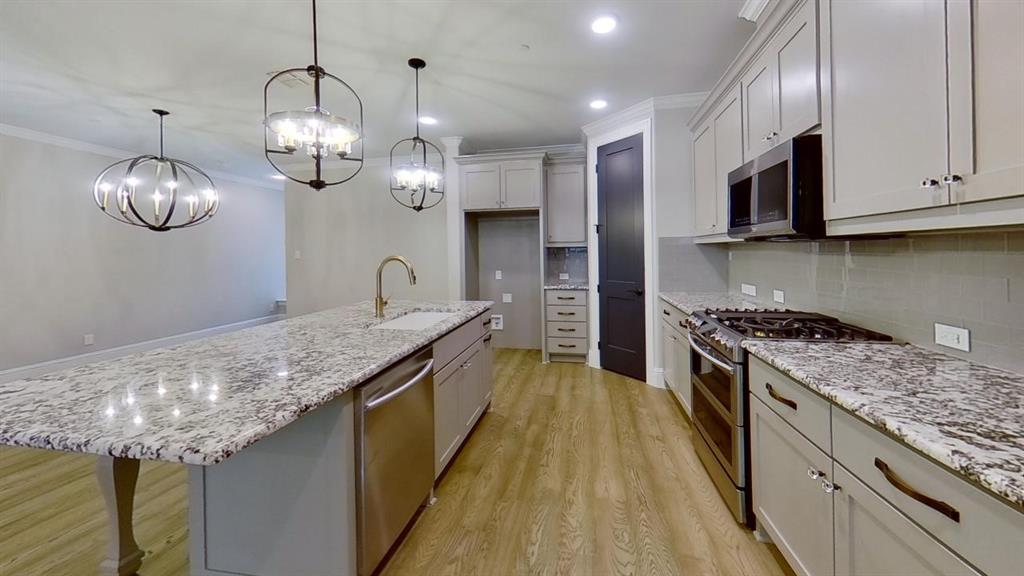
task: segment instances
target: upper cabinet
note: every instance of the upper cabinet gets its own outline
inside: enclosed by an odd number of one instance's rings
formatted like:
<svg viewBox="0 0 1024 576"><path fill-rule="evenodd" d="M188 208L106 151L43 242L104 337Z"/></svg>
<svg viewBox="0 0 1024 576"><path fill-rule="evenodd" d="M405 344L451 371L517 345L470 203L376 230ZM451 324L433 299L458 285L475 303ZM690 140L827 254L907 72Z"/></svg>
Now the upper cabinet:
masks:
<svg viewBox="0 0 1024 576"><path fill-rule="evenodd" d="M715 141L715 133L713 121L709 120L695 130L693 138L693 183L695 207L695 235L705 235L717 233L718 225L717 208L718 204L716 184Z"/></svg>
<svg viewBox="0 0 1024 576"><path fill-rule="evenodd" d="M770 59L765 55L757 60L740 83L743 101L743 158L752 159L771 148L777 139L778 133L775 127L774 117L775 99Z"/></svg>
<svg viewBox="0 0 1024 576"><path fill-rule="evenodd" d="M828 73L823 95L823 141L827 147L825 164L826 210L830 234L1017 224L1024 220L1024 202L972 206L967 203L1024 195L1024 4L1015 2L917 0L888 3L822 2L822 43L822 69Z"/></svg>
<svg viewBox="0 0 1024 576"><path fill-rule="evenodd" d="M725 234L727 230L727 173L743 164L743 142L741 98L739 87L724 97L705 124L694 133L693 146L693 174L695 226L697 235L716 235Z"/></svg>
<svg viewBox="0 0 1024 576"><path fill-rule="evenodd" d="M502 209L540 209L543 185L543 152L523 157L504 158L487 156L471 157L460 157L460 184L463 209L472 211Z"/></svg>
<svg viewBox="0 0 1024 576"><path fill-rule="evenodd" d="M586 243L586 202L584 170L584 163L564 163L550 165L545 168L546 216L547 244L577 244L581 245Z"/></svg>

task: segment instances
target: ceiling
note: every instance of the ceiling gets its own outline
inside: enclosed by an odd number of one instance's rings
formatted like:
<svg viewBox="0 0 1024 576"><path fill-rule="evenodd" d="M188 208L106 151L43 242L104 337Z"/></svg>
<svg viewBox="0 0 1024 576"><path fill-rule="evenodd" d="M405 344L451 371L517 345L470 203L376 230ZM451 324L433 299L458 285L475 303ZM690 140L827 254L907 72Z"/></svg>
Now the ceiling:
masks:
<svg viewBox="0 0 1024 576"><path fill-rule="evenodd" d="M743 0L486 2L430 1L408 2L350 2L319 0L321 66L350 83L364 101L366 156L385 157L392 143L413 131L413 76L405 61L415 55L428 61L421 77L422 113L436 117L440 124L422 129L428 139L461 134L468 149L490 149L579 142L580 126L650 97L709 90L752 32L753 25L736 17ZM150 108L168 108L167 153L205 168L265 179L272 173L262 154L263 86L270 72L312 64L310 6L306 0L242 1L5 1L0 2L0 122L119 149L148 152L156 147L156 122ZM620 21L614 32L600 37L589 30L595 16L611 13ZM608 101L606 110L591 110L588 103L597 97Z"/></svg>

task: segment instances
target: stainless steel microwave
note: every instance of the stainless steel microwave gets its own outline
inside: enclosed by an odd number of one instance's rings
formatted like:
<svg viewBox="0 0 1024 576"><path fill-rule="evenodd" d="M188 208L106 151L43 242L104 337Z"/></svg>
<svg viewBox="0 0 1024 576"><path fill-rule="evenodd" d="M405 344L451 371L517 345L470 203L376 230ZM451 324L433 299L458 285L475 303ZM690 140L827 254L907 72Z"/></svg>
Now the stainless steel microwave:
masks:
<svg viewBox="0 0 1024 576"><path fill-rule="evenodd" d="M787 140L728 174L728 235L735 238L750 239L784 239L819 238L824 236L821 135L809 135Z"/></svg>

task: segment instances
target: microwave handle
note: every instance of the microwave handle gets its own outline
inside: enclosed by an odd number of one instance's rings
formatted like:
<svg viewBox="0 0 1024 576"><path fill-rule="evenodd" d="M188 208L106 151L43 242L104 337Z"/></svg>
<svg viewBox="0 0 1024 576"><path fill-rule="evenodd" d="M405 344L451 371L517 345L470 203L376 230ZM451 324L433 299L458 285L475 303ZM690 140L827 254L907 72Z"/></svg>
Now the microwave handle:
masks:
<svg viewBox="0 0 1024 576"><path fill-rule="evenodd" d="M693 339L692 335L688 334L686 335L692 349L696 351L702 356L713 364L717 366L732 376L736 370L733 367L712 356L703 350Z"/></svg>

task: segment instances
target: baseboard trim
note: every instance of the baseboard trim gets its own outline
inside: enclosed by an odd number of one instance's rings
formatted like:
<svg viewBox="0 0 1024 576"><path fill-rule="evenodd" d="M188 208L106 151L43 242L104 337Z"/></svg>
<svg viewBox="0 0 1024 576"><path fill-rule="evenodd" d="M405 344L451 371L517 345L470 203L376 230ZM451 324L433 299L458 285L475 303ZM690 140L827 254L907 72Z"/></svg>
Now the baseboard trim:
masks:
<svg viewBox="0 0 1024 576"><path fill-rule="evenodd" d="M0 371L0 383L28 378L93 362L106 360L163 347L172 346L189 341L281 320L286 316L279 314L262 317L229 324L216 326L196 331L163 337L47 361Z"/></svg>

